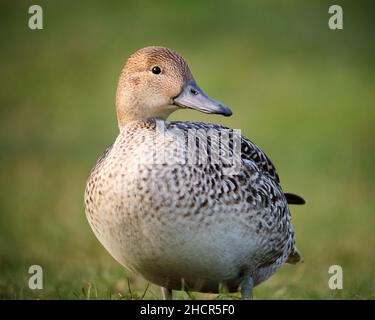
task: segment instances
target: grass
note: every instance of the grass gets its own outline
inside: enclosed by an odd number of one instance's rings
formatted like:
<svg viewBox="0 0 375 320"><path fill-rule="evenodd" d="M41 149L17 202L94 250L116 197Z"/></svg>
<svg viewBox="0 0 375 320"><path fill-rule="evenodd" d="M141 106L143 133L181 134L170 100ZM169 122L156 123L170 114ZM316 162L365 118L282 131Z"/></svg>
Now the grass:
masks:
<svg viewBox="0 0 375 320"><path fill-rule="evenodd" d="M91 231L83 212L83 192L87 175L96 158L116 137L117 127L114 110L114 96L118 74L128 55L140 47L156 43L170 47L186 56L198 83L207 93L231 106L235 114L230 118L205 115L191 111L176 112L171 119L216 122L239 129L266 151L277 167L285 190L302 194L307 200L307 206L291 208L298 246L306 263L296 266L286 265L272 278L255 289L255 299L375 299L374 212L375 115L374 48L371 14L375 11L370 1L339 1L344 7L344 31L328 30L328 1L312 1L302 5L300 1L208 2L189 1L133 2L115 1L110 4L103 1L64 2L40 1L44 11L45 30L32 31L27 28L27 7L34 3L27 1L9 2L0 4L0 66L1 70L0 119L0 299L160 299L159 288L126 271L105 252ZM333 291L328 288L328 267L334 264L342 265L344 275L344 290ZM44 272L44 289L32 291L28 287L28 267L34 264L42 265ZM238 298L238 295L209 295L179 292L176 298Z"/></svg>

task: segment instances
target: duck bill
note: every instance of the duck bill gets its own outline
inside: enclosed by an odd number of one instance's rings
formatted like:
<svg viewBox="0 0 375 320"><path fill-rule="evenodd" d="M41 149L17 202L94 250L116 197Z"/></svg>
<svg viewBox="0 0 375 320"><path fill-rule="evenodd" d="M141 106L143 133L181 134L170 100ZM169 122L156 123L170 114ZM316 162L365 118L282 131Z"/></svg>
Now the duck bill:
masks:
<svg viewBox="0 0 375 320"><path fill-rule="evenodd" d="M229 108L220 102L213 99L206 95L199 87L194 80L187 80L184 84L180 93L178 96L174 98L174 104L180 107L193 109L202 112L212 114L218 114L226 116L231 116L232 112Z"/></svg>

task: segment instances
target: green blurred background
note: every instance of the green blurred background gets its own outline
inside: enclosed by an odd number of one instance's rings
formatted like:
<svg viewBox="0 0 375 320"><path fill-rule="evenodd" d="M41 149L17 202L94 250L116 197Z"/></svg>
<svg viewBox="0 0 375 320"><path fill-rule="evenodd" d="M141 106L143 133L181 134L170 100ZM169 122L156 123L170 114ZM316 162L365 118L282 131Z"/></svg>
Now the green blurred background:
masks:
<svg viewBox="0 0 375 320"><path fill-rule="evenodd" d="M375 217L374 206L375 120L374 43L375 5L370 1L194 1L2 1L0 7L0 162L0 298L52 299L141 298L160 299L159 289L124 269L110 257L91 232L83 211L83 193L87 176L97 157L115 138L118 132L114 106L114 97L119 73L128 56L137 49L149 45L162 45L174 49L187 59L198 83L207 93L231 106L234 114L231 118L206 115L191 111L178 111L171 119L215 122L236 128L266 151L277 167L285 190L303 195L308 203L303 207L291 207L298 245L306 263L295 266L286 265L271 279L255 289L255 299L375 299ZM339 3L344 9L344 30L333 31L328 28L328 6ZM344 273L344 290L331 291L328 286L328 267L336 264L341 265ZM32 291L28 287L28 267L35 263L44 269L44 289ZM28 9L31 4L40 4L44 11L44 30L28 29ZM217 296L194 294L193 298L213 298ZM181 293L176 297L189 298Z"/></svg>

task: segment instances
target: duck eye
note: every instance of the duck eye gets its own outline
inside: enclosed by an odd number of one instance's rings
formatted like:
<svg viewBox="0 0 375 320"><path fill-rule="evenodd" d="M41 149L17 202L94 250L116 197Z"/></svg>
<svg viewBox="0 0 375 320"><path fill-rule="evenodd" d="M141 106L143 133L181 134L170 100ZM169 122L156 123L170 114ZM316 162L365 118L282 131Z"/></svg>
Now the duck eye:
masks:
<svg viewBox="0 0 375 320"><path fill-rule="evenodd" d="M160 74L161 72L161 71L160 67L156 66L154 66L151 71L152 71L152 73L156 74Z"/></svg>
<svg viewBox="0 0 375 320"><path fill-rule="evenodd" d="M194 95L198 95L198 91L192 88L191 87L190 92Z"/></svg>

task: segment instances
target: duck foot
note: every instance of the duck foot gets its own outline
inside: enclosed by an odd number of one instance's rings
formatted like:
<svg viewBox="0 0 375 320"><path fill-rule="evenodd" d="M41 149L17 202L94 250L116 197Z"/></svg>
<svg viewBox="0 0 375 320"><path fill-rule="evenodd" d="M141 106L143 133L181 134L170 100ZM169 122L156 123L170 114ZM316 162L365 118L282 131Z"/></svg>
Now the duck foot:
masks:
<svg viewBox="0 0 375 320"><path fill-rule="evenodd" d="M167 288L163 287L161 288L163 300L172 300L172 290L171 290Z"/></svg>
<svg viewBox="0 0 375 320"><path fill-rule="evenodd" d="M241 299L243 300L247 300L252 299L253 283L251 276L245 276L241 283Z"/></svg>

